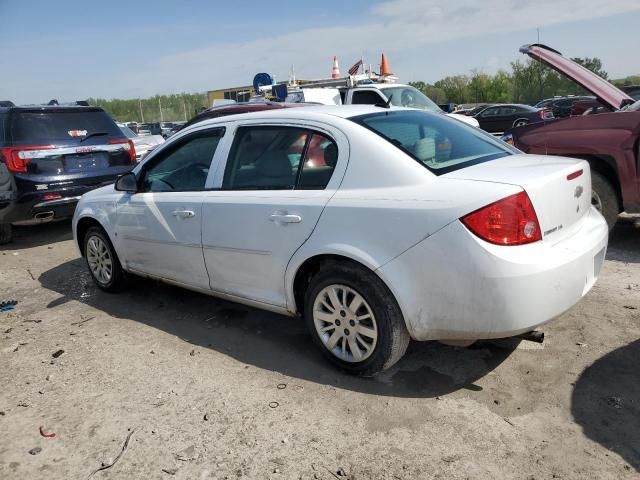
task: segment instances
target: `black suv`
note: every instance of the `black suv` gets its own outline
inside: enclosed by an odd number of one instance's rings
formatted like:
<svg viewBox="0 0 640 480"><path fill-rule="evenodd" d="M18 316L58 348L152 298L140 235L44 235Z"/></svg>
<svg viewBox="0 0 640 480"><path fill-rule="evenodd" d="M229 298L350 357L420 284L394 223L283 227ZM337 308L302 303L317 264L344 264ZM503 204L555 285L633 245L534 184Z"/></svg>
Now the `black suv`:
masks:
<svg viewBox="0 0 640 480"><path fill-rule="evenodd" d="M136 164L134 144L127 139L108 114L99 108L84 106L56 106L0 106L0 245L11 240L11 224L39 223L72 216L78 199L86 192L106 184L113 183L119 175L128 171Z"/></svg>

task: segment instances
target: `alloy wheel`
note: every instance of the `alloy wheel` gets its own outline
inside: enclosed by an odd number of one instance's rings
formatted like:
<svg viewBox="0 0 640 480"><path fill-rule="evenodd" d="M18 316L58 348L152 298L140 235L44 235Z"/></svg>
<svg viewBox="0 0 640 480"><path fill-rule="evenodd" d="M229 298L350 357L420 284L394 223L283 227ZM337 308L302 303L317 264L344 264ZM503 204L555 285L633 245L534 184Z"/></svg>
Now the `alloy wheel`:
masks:
<svg viewBox="0 0 640 480"><path fill-rule="evenodd" d="M110 251L103 239L98 236L94 235L88 239L86 257L91 272L95 279L102 284L108 284L112 278L113 272L113 263Z"/></svg>
<svg viewBox="0 0 640 480"><path fill-rule="evenodd" d="M373 311L364 298L356 291L350 287L338 284L333 284L322 289L315 298L313 309L313 320L316 331L325 348L342 361L353 363L363 361L370 357L376 347L378 336L377 324Z"/></svg>

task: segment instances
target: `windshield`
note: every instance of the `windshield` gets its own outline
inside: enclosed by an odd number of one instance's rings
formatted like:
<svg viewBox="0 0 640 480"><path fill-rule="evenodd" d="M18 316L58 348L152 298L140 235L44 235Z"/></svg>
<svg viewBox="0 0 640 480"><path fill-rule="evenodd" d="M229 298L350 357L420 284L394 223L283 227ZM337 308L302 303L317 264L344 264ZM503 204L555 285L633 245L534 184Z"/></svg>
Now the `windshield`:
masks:
<svg viewBox="0 0 640 480"><path fill-rule="evenodd" d="M390 87L382 89L387 98L391 98L391 105L414 108L436 112L442 112L439 106L421 92L415 88L410 86L400 86L396 87Z"/></svg>
<svg viewBox="0 0 640 480"><path fill-rule="evenodd" d="M129 138L133 138L137 137L137 134L130 129L129 127L125 126L119 126L120 130Z"/></svg>
<svg viewBox="0 0 640 480"><path fill-rule="evenodd" d="M519 152L505 143L482 131L458 121L452 120L445 116L412 110L394 110L383 112L363 115L351 118L351 120L373 131L406 153L428 169L438 175L494 159L517 153Z"/></svg>

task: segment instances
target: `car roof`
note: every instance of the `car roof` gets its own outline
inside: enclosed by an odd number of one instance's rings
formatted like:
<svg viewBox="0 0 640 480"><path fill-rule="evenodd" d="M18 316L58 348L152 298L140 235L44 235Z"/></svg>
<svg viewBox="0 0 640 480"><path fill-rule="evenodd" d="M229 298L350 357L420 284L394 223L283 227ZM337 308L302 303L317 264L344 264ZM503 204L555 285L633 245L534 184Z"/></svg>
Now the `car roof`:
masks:
<svg viewBox="0 0 640 480"><path fill-rule="evenodd" d="M54 106L32 105L21 105L23 106L0 107L0 112L4 113L12 111L35 112L40 112L47 113L51 112L90 111L103 111L103 109L99 107L91 106L69 105Z"/></svg>
<svg viewBox="0 0 640 480"><path fill-rule="evenodd" d="M255 120L259 119L263 119L267 120L272 119L326 120L332 118L338 118L347 119L362 115L374 113L382 113L386 111L424 111L409 108L399 107L395 107L385 108L372 105L316 105L303 108L294 108L272 109L257 111L229 116L218 117L204 120L187 128L206 125L251 119Z"/></svg>

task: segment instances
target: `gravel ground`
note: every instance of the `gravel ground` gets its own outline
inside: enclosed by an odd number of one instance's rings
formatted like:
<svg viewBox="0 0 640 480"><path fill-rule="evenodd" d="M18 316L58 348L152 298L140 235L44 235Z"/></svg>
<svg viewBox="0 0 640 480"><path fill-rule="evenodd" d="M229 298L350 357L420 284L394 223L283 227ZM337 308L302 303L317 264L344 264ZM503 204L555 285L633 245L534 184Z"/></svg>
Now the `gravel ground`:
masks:
<svg viewBox="0 0 640 480"><path fill-rule="evenodd" d="M334 371L314 348L302 322L141 279L133 280L128 291L114 296L97 291L71 240L68 222L17 229L15 242L0 249L0 300L18 299L16 310L0 313L0 479L237 479L411 479L432 478L455 479L639 478L640 458L640 219L625 217L612 232L608 254L598 284L577 306L547 326L544 346L511 340L479 343L469 348L452 348L433 342L411 344L407 355L397 366L374 380L355 379Z"/></svg>

